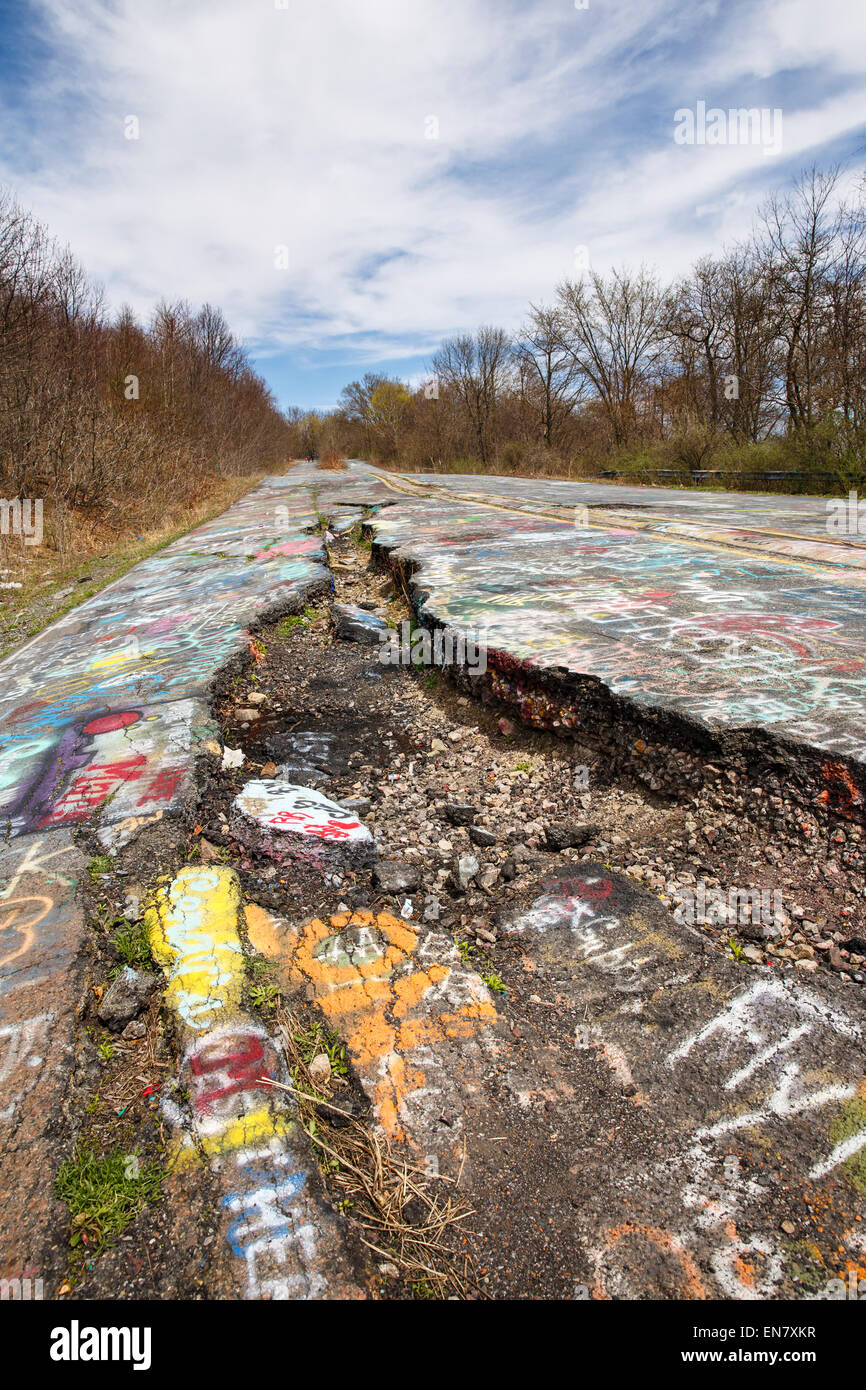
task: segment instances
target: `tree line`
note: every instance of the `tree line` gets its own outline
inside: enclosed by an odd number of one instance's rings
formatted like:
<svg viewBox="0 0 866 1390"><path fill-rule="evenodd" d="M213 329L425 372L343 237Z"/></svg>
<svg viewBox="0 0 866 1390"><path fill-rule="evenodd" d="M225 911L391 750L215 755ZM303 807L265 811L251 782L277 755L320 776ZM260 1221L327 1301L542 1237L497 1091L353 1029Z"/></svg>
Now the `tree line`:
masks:
<svg viewBox="0 0 866 1390"><path fill-rule="evenodd" d="M127 307L109 315L101 292L68 248L60 247L45 228L7 192L0 192L0 494L5 498L45 498L49 503L56 541L63 550L65 530L80 513L98 517L102 527L142 527L203 497L216 477L247 474L288 456L292 443L289 425L218 309L208 305L195 312L186 302L160 303L145 327Z"/></svg>
<svg viewBox="0 0 866 1390"><path fill-rule="evenodd" d="M336 410L324 415L295 413L294 438L300 453L325 448L416 468L472 468L593 474L606 470L694 475L695 471L800 473L807 485L826 476L832 488L861 477L866 439L866 180L848 197L841 196L841 172L811 168L786 193L772 196L758 210L751 236L720 254L701 258L684 277L665 285L647 266L601 274L588 268L560 283L549 303L532 304L517 336L491 325L446 340L430 361L429 379L412 389L401 381L371 373L345 387Z"/></svg>
<svg viewBox="0 0 866 1390"><path fill-rule="evenodd" d="M517 335L491 325L443 341L420 385L370 373L346 386L335 411L280 410L218 308L161 302L145 325L126 307L112 315L77 259L8 193L0 193L0 497L47 499L55 541L63 548L66 527L82 514L98 517L102 527L135 528L206 496L215 478L246 475L298 456L355 455L412 469L487 469L591 475L612 471L659 477L718 472L744 482L773 470L815 489L855 486L863 480L866 439L866 181L842 197L840 171L811 169L758 210L751 236L666 285L646 266L601 274L588 267L558 285L549 303L532 304Z"/></svg>

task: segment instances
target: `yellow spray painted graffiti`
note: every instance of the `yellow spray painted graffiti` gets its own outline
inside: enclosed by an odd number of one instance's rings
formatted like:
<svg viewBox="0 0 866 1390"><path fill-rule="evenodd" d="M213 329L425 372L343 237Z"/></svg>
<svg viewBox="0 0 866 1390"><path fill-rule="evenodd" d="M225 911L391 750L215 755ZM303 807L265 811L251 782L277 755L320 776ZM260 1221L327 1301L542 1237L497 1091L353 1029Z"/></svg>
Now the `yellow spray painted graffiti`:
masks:
<svg viewBox="0 0 866 1390"><path fill-rule="evenodd" d="M188 868L181 871L168 888L161 889L153 906L145 913L145 927L154 957L169 975L165 1005L177 1014L189 1030L200 1032L212 1027L219 1017L239 1007L244 979L243 953L237 925L241 890L236 876L232 870Z"/></svg>
<svg viewBox="0 0 866 1390"><path fill-rule="evenodd" d="M169 976L164 1003L174 1014L184 1045L182 1075L194 1115L192 1132L184 1132L175 1161L186 1162L198 1155L212 1157L285 1134L291 1122L285 1114L274 1113L272 1091L266 1101L266 1083L279 1069L279 1054L263 1029L240 1011L245 977L243 949L238 927L241 898L238 876L231 869L186 867L156 898L145 914L145 926L154 956Z"/></svg>
<svg viewBox="0 0 866 1390"><path fill-rule="evenodd" d="M310 1182L310 1159L290 1100L270 1083L288 1079L283 1052L278 1040L243 1009L244 949L240 934L241 895L238 875L225 867L187 867L159 891L144 917L153 954L168 976L165 1005L173 1015L183 1054L175 1093L163 1096L162 1113L176 1131L175 1168L202 1160L208 1164L221 1195L228 1245L242 1272L246 1298L281 1298L355 1296L360 1293L337 1257L339 1235L332 1212L323 1206Z"/></svg>

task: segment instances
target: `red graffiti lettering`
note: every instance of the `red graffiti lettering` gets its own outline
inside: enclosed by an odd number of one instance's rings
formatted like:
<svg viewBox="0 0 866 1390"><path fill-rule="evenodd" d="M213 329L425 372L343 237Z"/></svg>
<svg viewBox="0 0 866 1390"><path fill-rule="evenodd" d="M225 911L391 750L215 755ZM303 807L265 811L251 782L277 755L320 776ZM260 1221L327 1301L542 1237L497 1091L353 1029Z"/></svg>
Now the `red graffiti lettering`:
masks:
<svg viewBox="0 0 866 1390"><path fill-rule="evenodd" d="M195 1101L197 1110L207 1110L214 1102L241 1091L262 1087L271 1075L266 1063L261 1040L251 1037L247 1046L239 1050L214 1056L190 1056L190 1065L194 1075L200 1077L218 1072L225 1073L219 1083L208 1090L198 1090Z"/></svg>
<svg viewBox="0 0 866 1390"><path fill-rule="evenodd" d="M89 735L97 735L116 731L131 726L140 720L141 716L138 711L119 711L100 716L91 720L83 726L82 732Z"/></svg>
<svg viewBox="0 0 866 1390"><path fill-rule="evenodd" d="M49 815L40 823L43 827L59 821L64 822L86 818L90 811L102 804L121 782L140 779L146 760L142 754L119 762L92 766L74 780L71 786L57 802Z"/></svg>
<svg viewBox="0 0 866 1390"><path fill-rule="evenodd" d="M138 800L137 805L141 806L147 802L155 800L170 800L174 793L183 775L182 770L163 770L157 774L147 786L143 794Z"/></svg>

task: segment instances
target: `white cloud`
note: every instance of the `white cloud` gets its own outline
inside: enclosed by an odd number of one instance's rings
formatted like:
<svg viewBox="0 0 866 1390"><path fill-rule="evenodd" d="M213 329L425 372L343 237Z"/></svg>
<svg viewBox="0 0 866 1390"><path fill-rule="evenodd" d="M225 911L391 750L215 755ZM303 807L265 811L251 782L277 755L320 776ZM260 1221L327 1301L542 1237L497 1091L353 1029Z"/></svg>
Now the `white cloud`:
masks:
<svg viewBox="0 0 866 1390"><path fill-rule="evenodd" d="M732 25L727 46L729 61L761 78L804 65L824 66L836 74L863 74L866 49L866 8L849 0L766 0L754 7L748 23Z"/></svg>
<svg viewBox="0 0 866 1390"><path fill-rule="evenodd" d="M672 144L673 111L699 97L740 105L737 83L823 60L834 72L864 71L850 36L850 6L824 0L819 24L808 0L729 10L709 0L684 8L659 0L591 0L590 11L576 11L567 0L313 0L291 0L283 11L270 0L115 0L39 0L59 62L45 75L30 145L1 173L106 286L110 300L147 313L160 295L218 302L239 331L268 351L349 340L383 358L433 346L442 334L489 320L515 325L529 299L545 298L572 267L574 245L588 243L594 265L647 260L669 274L748 227L756 197L780 175L755 148L695 151ZM863 89L807 110L785 112L785 156L813 151L857 126ZM123 139L127 114L140 118L140 140ZM274 268L275 247L289 247L289 270ZM424 138L429 115L439 120L439 139ZM689 38L689 62L673 45Z"/></svg>

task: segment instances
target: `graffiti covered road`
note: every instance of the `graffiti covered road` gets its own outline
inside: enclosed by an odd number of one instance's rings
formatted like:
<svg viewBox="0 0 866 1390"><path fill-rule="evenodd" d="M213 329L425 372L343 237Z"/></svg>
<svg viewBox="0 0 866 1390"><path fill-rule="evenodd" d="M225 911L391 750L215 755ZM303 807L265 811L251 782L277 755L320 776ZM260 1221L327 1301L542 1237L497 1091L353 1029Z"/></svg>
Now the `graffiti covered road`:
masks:
<svg viewBox="0 0 866 1390"><path fill-rule="evenodd" d="M409 571L421 617L480 635L500 669L500 686L514 685L515 658L526 673L557 670L599 682L613 695L726 733L750 728L862 763L866 760L866 574L866 537L829 538L824 500L665 491L561 482L492 478L427 479L393 478L393 488L411 487L413 498L381 512L372 524L377 542Z"/></svg>
<svg viewBox="0 0 866 1390"><path fill-rule="evenodd" d="M581 735L579 691L597 692L602 722L624 711L711 742L692 745L700 775L724 748L784 748L824 769L824 791L809 786L819 812L854 830L862 822L866 745L866 549L855 536L829 538L815 499L743 499L519 480L403 477L354 463L348 473L297 466L131 571L0 663L0 1192L0 1278L34 1267L68 1293L54 1175L82 1131L85 1100L122 1120L129 1096L105 1102L103 1063L127 1051L143 1122L162 1127L168 1202L152 1295L272 1299L379 1297L382 1284L356 1246L297 1115L286 1039L271 1004L280 991L326 1024L381 1135L424 1173L460 1188L476 1207L486 1292L498 1296L692 1299L794 1297L863 1266L864 1006L855 935L835 976L820 972L814 953L783 969L717 950L607 863L579 857L584 840L538 845L537 868L497 910L487 974L462 930L506 885L506 833L474 825L462 800L434 833L435 805L468 775L463 730L413 742L403 728L420 682L328 629L305 707L272 687L257 632L288 613L295 668L333 617L319 601L334 596L356 524L373 543L368 574L423 621L483 640L488 660L481 685L460 685L495 708L482 713L508 757L509 715L553 735ZM95 1050L95 1004L119 969L117 922L93 921L94 904L120 914L121 932L142 932L155 1006ZM419 825L430 833L389 899L380 804L390 785L413 811L398 840L408 860ZM327 795L274 765L269 748L318 737ZM334 769L324 708L339 709L360 783ZM846 869L859 863L858 839L842 834ZM432 779L422 795L412 781L423 764ZM94 1274L123 1267L120 1248ZM498 767L489 784L525 773Z"/></svg>
<svg viewBox="0 0 866 1390"><path fill-rule="evenodd" d="M599 682L616 696L722 729L756 728L858 761L866 760L866 578L857 569L866 549L856 537L819 556L823 504L817 499L746 497L502 478L399 479L354 462L351 475L312 474L303 467L269 481L222 516L142 563L0 663L0 816L8 840L96 819L104 844L114 846L189 797L195 752L212 732L205 697L215 673L247 650L250 625L331 586L321 539L314 534L319 493L339 515L337 531L376 507L371 523L378 545L408 565L421 617L482 636L493 653L503 653L501 682L517 669L560 670ZM812 552L786 553L782 525ZM464 501L469 485L483 501Z"/></svg>
<svg viewBox="0 0 866 1390"><path fill-rule="evenodd" d="M85 934L78 887L89 858L70 838L78 828L94 832L110 854L195 801L194 761L215 732L207 697L216 674L230 662L249 658L250 631L264 615L296 610L332 585L316 523L315 496L286 486L286 479L277 476L222 515L145 561L0 662L0 1160L3 1191L21 1200L3 1202L0 1226L0 1276L42 1266L47 1217L54 1208L52 1186L60 1155L50 1141L66 1102L83 978L81 955Z"/></svg>

